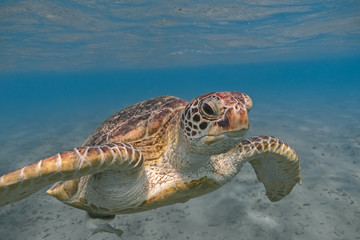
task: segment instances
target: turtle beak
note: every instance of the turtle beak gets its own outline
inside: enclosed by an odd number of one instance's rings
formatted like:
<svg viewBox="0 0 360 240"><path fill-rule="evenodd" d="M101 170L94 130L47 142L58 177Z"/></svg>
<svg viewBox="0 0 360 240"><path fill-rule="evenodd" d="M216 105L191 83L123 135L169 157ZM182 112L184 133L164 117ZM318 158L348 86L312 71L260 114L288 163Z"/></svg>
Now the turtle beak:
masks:
<svg viewBox="0 0 360 240"><path fill-rule="evenodd" d="M247 111L243 109L236 107L229 109L229 110L226 117L228 118L229 122L229 123L227 131L227 135L230 137L234 137L243 136L249 128L249 120Z"/></svg>
<svg viewBox="0 0 360 240"><path fill-rule="evenodd" d="M226 116L229 120L229 124L228 131L232 131L247 130L249 129L249 117L247 111L236 106L233 108L229 109L229 110L226 115Z"/></svg>

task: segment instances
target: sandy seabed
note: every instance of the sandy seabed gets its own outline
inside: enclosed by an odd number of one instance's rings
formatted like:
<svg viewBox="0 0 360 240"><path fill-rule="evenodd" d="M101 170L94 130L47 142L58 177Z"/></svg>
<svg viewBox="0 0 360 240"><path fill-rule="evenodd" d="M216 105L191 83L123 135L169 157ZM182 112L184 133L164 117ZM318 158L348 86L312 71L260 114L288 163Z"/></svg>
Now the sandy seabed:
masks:
<svg viewBox="0 0 360 240"><path fill-rule="evenodd" d="M288 108L269 111L269 107L264 105L255 107L250 114L252 127L247 136L264 135L277 136L294 148L300 157L301 165L302 184L295 187L291 194L279 202L273 203L266 198L263 185L258 182L250 165L246 164L240 172L232 181L213 193L191 200L184 204L178 204L132 215L118 215L111 225L124 230L123 240L140 239L208 239L220 240L239 239L329 239L360 239L360 124L360 111L357 107L345 109L341 105L321 108ZM0 239L38 240L43 239L60 240L75 239L106 240L119 239L116 235L106 233L90 234L85 225L85 212L70 207L47 195L45 189L28 198L16 203L0 208ZM55 126L28 124L12 124L13 128L6 129L0 140L0 150L1 162L0 175L48 156L80 145L95 126L94 121L84 121L64 122Z"/></svg>

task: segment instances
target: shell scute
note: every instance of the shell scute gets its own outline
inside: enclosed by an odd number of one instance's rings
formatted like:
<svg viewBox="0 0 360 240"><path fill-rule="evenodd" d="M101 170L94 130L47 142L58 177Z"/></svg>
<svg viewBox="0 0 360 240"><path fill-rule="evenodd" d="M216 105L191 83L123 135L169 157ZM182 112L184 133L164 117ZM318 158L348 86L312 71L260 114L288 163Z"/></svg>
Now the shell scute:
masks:
<svg viewBox="0 0 360 240"><path fill-rule="evenodd" d="M116 113L103 122L85 142L83 145L96 145L113 142L133 142L141 140L147 137L151 137L164 127L167 122L178 112L178 109L184 107L187 103L186 101L176 97L166 96L151 99L128 107Z"/></svg>
<svg viewBox="0 0 360 240"><path fill-rule="evenodd" d="M166 116L167 115L171 113L172 112L168 109L164 109L163 111L156 113L154 115L150 121L149 122L148 131L148 135L151 135L155 133L162 125L163 121Z"/></svg>

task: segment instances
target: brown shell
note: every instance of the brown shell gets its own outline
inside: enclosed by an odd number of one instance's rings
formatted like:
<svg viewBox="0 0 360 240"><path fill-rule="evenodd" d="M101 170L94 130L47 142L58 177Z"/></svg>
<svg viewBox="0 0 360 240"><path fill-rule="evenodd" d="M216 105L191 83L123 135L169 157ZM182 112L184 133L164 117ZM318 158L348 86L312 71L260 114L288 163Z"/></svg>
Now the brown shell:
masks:
<svg viewBox="0 0 360 240"><path fill-rule="evenodd" d="M169 133L167 129L175 129L168 126L175 125L180 117L180 115L187 103L185 100L176 97L168 96L161 96L133 105L117 112L102 123L88 138L84 143L83 146L90 145L98 145L113 142L126 142L130 143L141 150L146 160L158 159L162 154L167 144L165 133Z"/></svg>

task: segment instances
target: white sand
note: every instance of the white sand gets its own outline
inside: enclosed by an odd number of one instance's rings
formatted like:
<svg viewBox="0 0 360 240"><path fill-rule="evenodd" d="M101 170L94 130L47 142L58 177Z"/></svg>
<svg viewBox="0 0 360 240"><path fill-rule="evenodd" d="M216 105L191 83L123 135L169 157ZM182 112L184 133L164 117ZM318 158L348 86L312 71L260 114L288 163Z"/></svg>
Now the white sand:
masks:
<svg viewBox="0 0 360 240"><path fill-rule="evenodd" d="M302 185L297 185L289 196L277 203L270 202L266 197L262 184L258 183L251 167L247 164L232 182L215 192L188 202L132 215L118 215L113 225L124 230L123 240L140 239L253 239L360 239L360 173L359 169L360 137L359 110L336 107L325 109L283 109L270 112L266 106L257 106L251 113L252 128L248 135L274 135L285 141L293 147L301 158L302 174ZM46 194L44 190L22 201L0 208L0 239L38 240L43 239L61 240L72 239L118 239L115 235L101 233L91 236L85 226L85 213L80 210L64 205ZM1 174L55 153L68 149L83 141L94 123L85 123L81 122L62 124L56 128L53 126L36 128L30 124L13 133L9 130L6 135L2 135L0 140Z"/></svg>

